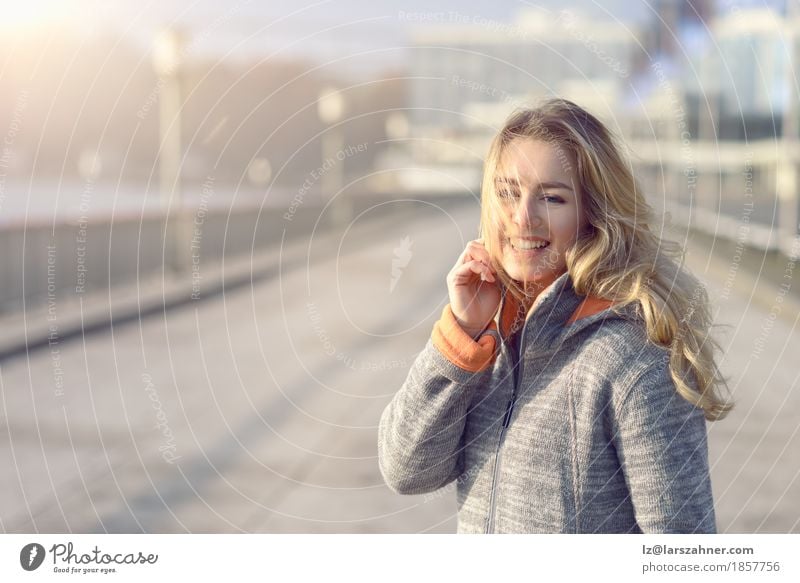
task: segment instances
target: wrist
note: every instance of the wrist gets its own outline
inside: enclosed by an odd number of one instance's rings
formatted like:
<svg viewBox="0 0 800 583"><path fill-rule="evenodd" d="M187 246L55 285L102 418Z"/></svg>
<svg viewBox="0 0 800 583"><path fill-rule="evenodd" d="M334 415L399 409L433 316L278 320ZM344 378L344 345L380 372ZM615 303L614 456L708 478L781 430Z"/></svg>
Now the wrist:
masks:
<svg viewBox="0 0 800 583"><path fill-rule="evenodd" d="M470 372L479 372L484 370L495 360L496 338L489 334L482 334L487 328L473 328L476 336L481 338L468 337L469 332L464 330L451 309L450 304L443 309L441 318L434 327L432 334L432 340L435 347L452 363L461 368ZM494 326L494 322L489 322L490 329Z"/></svg>
<svg viewBox="0 0 800 583"><path fill-rule="evenodd" d="M467 324L461 319L454 315L456 322L463 331L473 339L477 339L477 336L483 331L485 327L477 327L471 326Z"/></svg>

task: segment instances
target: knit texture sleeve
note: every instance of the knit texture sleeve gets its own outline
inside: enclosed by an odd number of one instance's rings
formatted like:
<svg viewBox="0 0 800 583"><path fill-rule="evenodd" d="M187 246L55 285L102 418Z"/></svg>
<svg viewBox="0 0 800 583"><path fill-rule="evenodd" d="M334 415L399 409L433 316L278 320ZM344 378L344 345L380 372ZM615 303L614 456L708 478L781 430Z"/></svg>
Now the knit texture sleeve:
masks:
<svg viewBox="0 0 800 583"><path fill-rule="evenodd" d="M433 491L456 479L463 471L463 436L466 419L474 391L486 378L486 373L471 373L453 364L429 341L415 360L403 385L382 413L378 433L378 455L380 471L387 485L398 494L420 494Z"/></svg>
<svg viewBox="0 0 800 583"><path fill-rule="evenodd" d="M640 374L627 388L619 406L614 442L630 493L637 522L644 533L716 533L714 505L709 473L706 426L703 412L680 396L670 375L667 359L663 359Z"/></svg>

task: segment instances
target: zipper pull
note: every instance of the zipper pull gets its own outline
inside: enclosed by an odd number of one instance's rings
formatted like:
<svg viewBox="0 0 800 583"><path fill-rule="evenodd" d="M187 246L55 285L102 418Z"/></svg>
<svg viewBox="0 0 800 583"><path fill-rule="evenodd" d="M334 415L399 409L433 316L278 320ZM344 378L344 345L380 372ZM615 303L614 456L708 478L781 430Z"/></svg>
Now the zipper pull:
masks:
<svg viewBox="0 0 800 583"><path fill-rule="evenodd" d="M503 428L508 428L510 419L513 408L514 399L513 398L508 401L504 418L502 424Z"/></svg>

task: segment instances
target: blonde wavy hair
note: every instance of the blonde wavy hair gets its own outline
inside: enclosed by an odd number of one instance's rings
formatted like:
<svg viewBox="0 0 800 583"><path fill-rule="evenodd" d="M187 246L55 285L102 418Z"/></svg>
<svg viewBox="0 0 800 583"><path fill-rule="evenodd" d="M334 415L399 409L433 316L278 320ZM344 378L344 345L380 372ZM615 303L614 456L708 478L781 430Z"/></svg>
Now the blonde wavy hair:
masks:
<svg viewBox="0 0 800 583"><path fill-rule="evenodd" d="M521 303L529 306L531 297L523 282L514 281L502 268L500 253L502 200L494 188L501 157L514 139L542 140L555 147L562 164L574 164L583 208L588 225L565 256L566 266L577 294L596 296L614 301L618 308L632 303L646 325L647 336L651 341L669 349L671 374L679 394L703 410L707 420L721 420L733 407L733 403L721 397L719 389L728 385L716 365L714 353L721 348L709 334L712 323L707 292L702 284L683 267L683 250L679 244L660 238L651 227L655 222L654 213L644 198L614 136L598 119L574 103L563 99L551 99L534 108L517 109L509 118L493 140L484 167L480 234L497 270L500 281Z"/></svg>

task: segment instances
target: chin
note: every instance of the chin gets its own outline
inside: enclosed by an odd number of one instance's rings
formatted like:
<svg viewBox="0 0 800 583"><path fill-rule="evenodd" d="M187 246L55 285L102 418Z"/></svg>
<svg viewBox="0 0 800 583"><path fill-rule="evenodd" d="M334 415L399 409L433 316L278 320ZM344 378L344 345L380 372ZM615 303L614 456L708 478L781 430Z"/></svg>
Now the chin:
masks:
<svg viewBox="0 0 800 583"><path fill-rule="evenodd" d="M532 283L550 282L557 278L557 274L554 272L548 272L544 273L540 272L534 272L517 272L509 275L514 279L521 282Z"/></svg>
<svg viewBox="0 0 800 583"><path fill-rule="evenodd" d="M544 268L535 264L522 265L513 258L505 257L503 263L503 267L507 274L513 279L517 281L524 281L532 283L543 282L551 282L566 271L566 266L559 268L548 267Z"/></svg>

